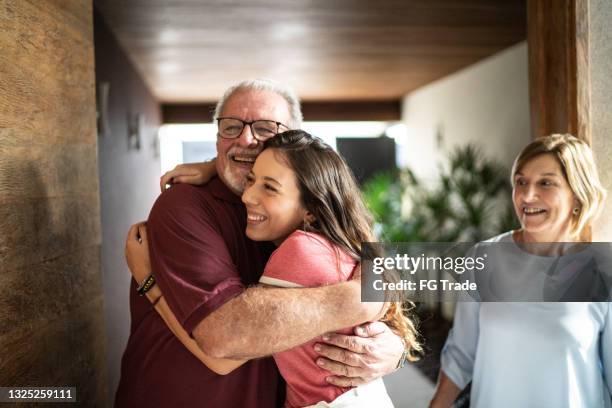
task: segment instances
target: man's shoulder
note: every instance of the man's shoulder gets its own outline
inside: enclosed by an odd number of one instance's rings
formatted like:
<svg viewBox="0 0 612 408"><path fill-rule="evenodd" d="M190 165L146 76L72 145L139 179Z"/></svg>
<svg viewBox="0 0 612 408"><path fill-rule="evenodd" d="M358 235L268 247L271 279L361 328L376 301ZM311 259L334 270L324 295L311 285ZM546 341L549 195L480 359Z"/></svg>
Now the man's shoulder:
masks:
<svg viewBox="0 0 612 408"><path fill-rule="evenodd" d="M211 188L207 185L201 186L196 186L182 183L174 185L160 194L155 203L156 206L183 206L195 203L203 203L212 200L213 196Z"/></svg>
<svg viewBox="0 0 612 408"><path fill-rule="evenodd" d="M240 197L233 193L228 188L218 177L215 177L204 185L194 185L181 183L174 185L160 195L156 201L155 206L169 206L171 207L178 206L182 207L194 205L220 207L224 207L225 203L233 205L237 204L242 205Z"/></svg>
<svg viewBox="0 0 612 408"><path fill-rule="evenodd" d="M176 184L161 194L155 202L149 214L148 221L154 223L160 221L164 224L183 223L197 219L201 220L206 219L214 219L214 214L217 210L219 200L216 200L209 186L195 186L187 184Z"/></svg>

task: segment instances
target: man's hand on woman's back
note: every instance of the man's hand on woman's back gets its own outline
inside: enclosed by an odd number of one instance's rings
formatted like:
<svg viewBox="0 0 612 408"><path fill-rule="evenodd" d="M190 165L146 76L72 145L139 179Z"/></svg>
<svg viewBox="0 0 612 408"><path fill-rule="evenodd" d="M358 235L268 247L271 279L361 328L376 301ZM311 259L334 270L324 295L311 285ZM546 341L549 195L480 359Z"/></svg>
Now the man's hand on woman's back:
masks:
<svg viewBox="0 0 612 408"><path fill-rule="evenodd" d="M352 387L367 383L390 373L395 370L404 350L404 345L399 336L392 332L387 325L381 322L370 322L356 327L354 336L332 333L324 335L324 343L317 343L314 348L321 356L316 363L330 372L330 376L327 381L337 386Z"/></svg>

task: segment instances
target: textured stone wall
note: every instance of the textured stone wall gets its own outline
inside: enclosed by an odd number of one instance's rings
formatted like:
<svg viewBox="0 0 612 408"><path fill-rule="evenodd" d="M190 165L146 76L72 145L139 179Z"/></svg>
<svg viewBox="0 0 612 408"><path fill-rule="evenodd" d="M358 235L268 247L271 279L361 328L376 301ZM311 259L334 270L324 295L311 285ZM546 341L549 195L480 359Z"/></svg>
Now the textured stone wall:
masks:
<svg viewBox="0 0 612 408"><path fill-rule="evenodd" d="M79 406L106 406L105 349L102 285L100 266L100 222L97 153L92 4L84 0L44 1L0 0L0 171L0 386L76 386Z"/></svg>

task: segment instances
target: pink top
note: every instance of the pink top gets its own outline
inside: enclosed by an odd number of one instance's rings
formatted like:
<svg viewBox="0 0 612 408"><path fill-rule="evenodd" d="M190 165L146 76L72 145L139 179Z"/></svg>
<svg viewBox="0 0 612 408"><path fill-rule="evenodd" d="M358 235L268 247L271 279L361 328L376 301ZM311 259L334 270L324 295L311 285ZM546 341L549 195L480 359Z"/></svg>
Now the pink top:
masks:
<svg viewBox="0 0 612 408"><path fill-rule="evenodd" d="M290 235L276 250L270 258L259 283L284 287L315 287L345 281L349 279L357 262L349 254L320 235L297 230ZM322 338L318 337L302 345L273 356L283 377L287 383L286 407L302 407L315 404L320 401L330 402L351 388L337 387L326 382L325 378L331 374L317 365L315 361L319 356L313 349L315 342L321 342ZM350 334L353 332L353 328L345 328L340 333Z"/></svg>

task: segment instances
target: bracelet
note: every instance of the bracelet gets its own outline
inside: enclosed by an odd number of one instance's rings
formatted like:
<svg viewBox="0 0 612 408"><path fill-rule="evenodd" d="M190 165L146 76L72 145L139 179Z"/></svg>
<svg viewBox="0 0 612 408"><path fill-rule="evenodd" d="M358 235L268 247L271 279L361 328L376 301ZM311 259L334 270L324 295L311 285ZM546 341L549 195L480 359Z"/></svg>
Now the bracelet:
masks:
<svg viewBox="0 0 612 408"><path fill-rule="evenodd" d="M137 291L140 296L143 296L147 292L154 286L156 282L154 277L151 273L146 279L141 282L137 288Z"/></svg>
<svg viewBox="0 0 612 408"><path fill-rule="evenodd" d="M402 354L395 368L396 370L405 367L407 364L409 355L409 351L404 340L402 339L401 339L404 346L404 349Z"/></svg>

